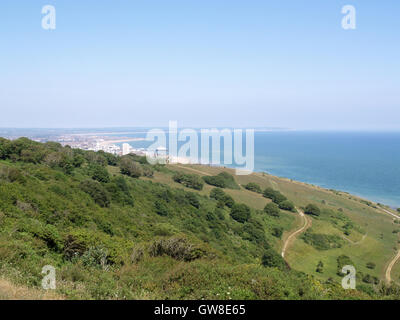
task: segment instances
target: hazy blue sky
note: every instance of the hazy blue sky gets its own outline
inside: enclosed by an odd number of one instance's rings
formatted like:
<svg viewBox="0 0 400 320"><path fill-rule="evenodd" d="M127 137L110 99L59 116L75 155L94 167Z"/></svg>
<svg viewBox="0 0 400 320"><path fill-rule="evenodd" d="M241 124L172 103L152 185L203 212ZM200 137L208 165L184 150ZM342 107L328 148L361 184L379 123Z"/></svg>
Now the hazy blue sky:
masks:
<svg viewBox="0 0 400 320"><path fill-rule="evenodd" d="M0 5L0 127L92 127L115 126L168 126L168 120L178 120L180 126L273 126L305 129L400 129L400 1L396 0L303 0L256 1L214 0L157 1L147 0L72 1L68 0L1 0ZM345 30L341 29L342 5L353 4L357 11L357 30ZM47 4L54 5L57 11L56 30L48 31L41 29L42 6Z"/></svg>

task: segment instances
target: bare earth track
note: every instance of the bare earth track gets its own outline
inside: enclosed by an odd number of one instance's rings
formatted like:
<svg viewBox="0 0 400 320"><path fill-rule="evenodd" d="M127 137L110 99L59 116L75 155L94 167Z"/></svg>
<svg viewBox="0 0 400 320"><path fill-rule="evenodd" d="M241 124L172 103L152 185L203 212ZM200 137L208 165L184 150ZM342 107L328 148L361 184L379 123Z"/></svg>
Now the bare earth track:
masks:
<svg viewBox="0 0 400 320"><path fill-rule="evenodd" d="M286 251L289 245L291 240L293 239L299 234L303 232L310 227L312 223L311 219L306 216L301 210L297 209L296 209L303 221L303 226L298 229L292 232L288 237L285 242L283 246L281 255L284 259Z"/></svg>

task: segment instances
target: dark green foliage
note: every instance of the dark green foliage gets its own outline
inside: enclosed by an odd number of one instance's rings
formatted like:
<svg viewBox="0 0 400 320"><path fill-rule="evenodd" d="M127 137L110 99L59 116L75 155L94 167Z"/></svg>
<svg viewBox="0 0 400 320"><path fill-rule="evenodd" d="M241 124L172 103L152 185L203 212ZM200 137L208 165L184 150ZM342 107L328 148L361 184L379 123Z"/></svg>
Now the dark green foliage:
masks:
<svg viewBox="0 0 400 320"><path fill-rule="evenodd" d="M221 188L240 189L240 188L235 181L233 176L230 174L226 172L222 172L215 176L203 176L202 178L207 184Z"/></svg>
<svg viewBox="0 0 400 320"><path fill-rule="evenodd" d="M251 182L249 183L244 186L245 188L245 189L258 193L262 193L261 187L258 184Z"/></svg>
<svg viewBox="0 0 400 320"><path fill-rule="evenodd" d="M163 216L168 216L170 213L168 208L165 203L159 200L156 200L154 204L155 210L158 215Z"/></svg>
<svg viewBox="0 0 400 320"><path fill-rule="evenodd" d="M97 181L101 182L106 183L110 181L110 177L108 171L103 167L99 165L92 165L89 170L90 170L92 178Z"/></svg>
<svg viewBox="0 0 400 320"><path fill-rule="evenodd" d="M119 166L122 174L124 174L134 178L137 178L141 176L143 172L141 167L140 164L130 159L130 157L122 157L120 161Z"/></svg>
<svg viewBox="0 0 400 320"><path fill-rule="evenodd" d="M340 255L337 259L337 275L342 276L343 276L342 269L344 266L349 265L354 266L354 264L352 260L347 256L345 255Z"/></svg>
<svg viewBox="0 0 400 320"><path fill-rule="evenodd" d="M247 205L243 204L236 204L231 208L231 212L230 214L233 219L241 223L243 223L247 221L250 217L250 209Z"/></svg>
<svg viewBox="0 0 400 320"><path fill-rule="evenodd" d="M152 244L149 250L150 255L154 257L165 255L167 255L177 260L188 261L192 261L201 257L205 254L204 250L190 243L187 239L178 237L172 237L174 238L156 240Z"/></svg>
<svg viewBox="0 0 400 320"><path fill-rule="evenodd" d="M267 187L263 192L263 196L272 200L273 202L278 204L288 199L278 191L270 187Z"/></svg>
<svg viewBox="0 0 400 320"><path fill-rule="evenodd" d="M200 206L200 202L198 198L197 194L196 194L192 192L188 192L184 194L190 205L191 205L196 208L199 208Z"/></svg>
<svg viewBox="0 0 400 320"><path fill-rule="evenodd" d="M338 236L336 235L330 235L324 234L314 233L310 230L307 230L302 236L302 238L306 243L311 245L318 250L327 250L336 248L340 248L344 244L344 240Z"/></svg>
<svg viewBox="0 0 400 320"><path fill-rule="evenodd" d="M199 176L194 174L185 174L181 172L176 172L173 177L173 181L180 183L189 188L191 188L197 190L202 190L203 188L204 183L203 182Z"/></svg>
<svg viewBox="0 0 400 320"><path fill-rule="evenodd" d="M263 226L260 221L259 221L255 219L250 219L248 222L244 223L243 227L243 231L242 238L253 242L266 248L270 247L269 246L266 240L265 236L265 232Z"/></svg>
<svg viewBox="0 0 400 320"><path fill-rule="evenodd" d="M376 265L376 264L372 262L368 262L366 265L367 268L371 269L375 269Z"/></svg>
<svg viewBox="0 0 400 320"><path fill-rule="evenodd" d="M222 209L224 205L228 207L231 208L235 203L234 199L229 195L225 193L222 189L218 188L213 188L210 192L210 198L217 200L221 205L222 203Z"/></svg>
<svg viewBox="0 0 400 320"><path fill-rule="evenodd" d="M80 186L81 190L82 190L91 196L96 203L102 207L108 207L110 203L110 198L107 191L106 190L99 182L91 180L86 180L82 182L81 182Z"/></svg>
<svg viewBox="0 0 400 320"><path fill-rule="evenodd" d="M281 227L273 227L272 230L272 235L280 239L281 239L283 232L283 228Z"/></svg>
<svg viewBox="0 0 400 320"><path fill-rule="evenodd" d="M294 212L295 211L295 207L293 203L294 202L292 202L288 200L285 200L279 203L279 207L280 209Z"/></svg>
<svg viewBox="0 0 400 320"><path fill-rule="evenodd" d="M263 255L261 260L261 264L265 267L275 267L281 270L283 270L287 269L286 263L280 255L270 248L266 249Z"/></svg>
<svg viewBox="0 0 400 320"><path fill-rule="evenodd" d="M226 187L226 183L225 181L222 177L216 176L203 176L202 178L207 184L221 188L225 188Z"/></svg>
<svg viewBox="0 0 400 320"><path fill-rule="evenodd" d="M305 209L304 212L305 213L311 215L318 216L322 213L321 212L318 206L317 206L313 204L308 204Z"/></svg>
<svg viewBox="0 0 400 320"><path fill-rule="evenodd" d="M317 264L316 272L321 273L323 273L323 269L324 265L322 261L318 261L320 262Z"/></svg>
<svg viewBox="0 0 400 320"><path fill-rule="evenodd" d="M374 284L376 285L380 283L378 282L380 282L378 278L369 274L367 274L362 277L362 281L369 284Z"/></svg>
<svg viewBox="0 0 400 320"><path fill-rule="evenodd" d="M269 202L264 208L264 212L271 216L278 217L280 216L280 209L278 205L272 202Z"/></svg>

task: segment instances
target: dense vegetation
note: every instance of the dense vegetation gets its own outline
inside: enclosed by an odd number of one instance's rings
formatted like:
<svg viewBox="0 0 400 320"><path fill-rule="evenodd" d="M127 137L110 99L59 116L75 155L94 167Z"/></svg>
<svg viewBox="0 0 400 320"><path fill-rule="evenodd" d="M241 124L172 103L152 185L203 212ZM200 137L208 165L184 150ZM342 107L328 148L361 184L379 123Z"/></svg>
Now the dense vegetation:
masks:
<svg viewBox="0 0 400 320"><path fill-rule="evenodd" d="M211 189L209 196L198 192L202 181L194 175L172 173L174 180L195 191L191 192L154 181L153 173L167 171L162 165L150 166L143 157L131 156L118 157L102 152L84 151L50 143L41 144L22 138L12 141L0 138L0 274L16 283L39 288L43 276L41 272L43 265L55 266L57 274L57 292L67 298L112 299L320 299L366 298L376 297L377 292L344 291L336 281L321 281L290 268L274 248L275 241L282 236L283 229L280 224L281 215L278 205L288 200L279 191L264 190L264 195L275 202L267 205L265 211L256 209L234 199L221 188ZM233 176L227 173L214 176L224 182L223 188L239 189ZM349 222L337 212L321 214L321 219L336 217L339 229ZM398 295L395 288L381 287L382 295ZM371 284L376 283L376 278L364 273L363 282ZM311 232L307 237L313 242L321 240ZM349 260L342 257L338 262L338 268Z"/></svg>

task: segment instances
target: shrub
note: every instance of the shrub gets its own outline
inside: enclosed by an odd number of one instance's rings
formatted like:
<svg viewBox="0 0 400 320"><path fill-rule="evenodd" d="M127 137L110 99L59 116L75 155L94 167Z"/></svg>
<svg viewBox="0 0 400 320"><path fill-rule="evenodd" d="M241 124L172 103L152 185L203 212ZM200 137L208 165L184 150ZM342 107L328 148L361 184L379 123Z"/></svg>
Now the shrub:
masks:
<svg viewBox="0 0 400 320"><path fill-rule="evenodd" d="M342 238L336 235L331 235L314 233L309 230L303 235L302 234L302 239L308 244L312 246L318 250L327 250L335 248L341 248L344 242Z"/></svg>
<svg viewBox="0 0 400 320"><path fill-rule="evenodd" d="M243 204L236 204L231 208L231 212L230 214L233 219L241 223L243 223L247 221L250 217L250 209L247 205Z"/></svg>
<svg viewBox="0 0 400 320"><path fill-rule="evenodd" d="M293 203L294 202L288 201L290 200L286 200L279 203L279 208L283 210L292 211L292 212L295 211L295 207Z"/></svg>
<svg viewBox="0 0 400 320"><path fill-rule="evenodd" d="M261 264L265 267L275 267L282 270L288 269L285 262L281 256L276 252L273 249L269 248L264 253L261 259Z"/></svg>
<svg viewBox="0 0 400 320"><path fill-rule="evenodd" d="M270 199L274 202L278 204L284 201L288 199L278 191L271 188L272 187L267 187L263 192L263 196Z"/></svg>
<svg viewBox="0 0 400 320"><path fill-rule="evenodd" d="M270 202L264 208L264 212L268 214L269 215L277 217L281 216L280 215L280 210L277 204Z"/></svg>
<svg viewBox="0 0 400 320"><path fill-rule="evenodd" d="M249 183L244 186L246 190L252 191L258 193L262 193L261 187L258 184L251 182Z"/></svg>
<svg viewBox="0 0 400 320"><path fill-rule="evenodd" d="M232 208L232 207L235 203L234 199L229 195L225 193L222 189L218 188L213 188L210 192L210 198L214 199L223 204L224 207L225 205L230 208Z"/></svg>
<svg viewBox="0 0 400 320"><path fill-rule="evenodd" d="M169 215L169 210L167 206L161 201L160 200L156 200L154 204L155 210L157 214L161 216L165 216Z"/></svg>
<svg viewBox="0 0 400 320"><path fill-rule="evenodd" d="M318 261L320 262L317 264L316 272L321 273L323 273L323 269L324 265L322 261Z"/></svg>
<svg viewBox="0 0 400 320"><path fill-rule="evenodd" d="M180 183L189 188L191 188L197 190L202 190L204 185L203 181L201 179L198 175L192 174L184 174L180 172L176 172L173 177L173 181Z"/></svg>
<svg viewBox="0 0 400 320"><path fill-rule="evenodd" d="M343 276L342 269L344 266L349 265L354 265L353 261L347 256L345 255L340 255L337 259L337 275L342 276Z"/></svg>
<svg viewBox="0 0 400 320"><path fill-rule="evenodd" d="M100 182L107 183L110 181L110 177L108 172L107 169L99 165L92 165L90 169L91 175L93 179Z"/></svg>
<svg viewBox="0 0 400 320"><path fill-rule="evenodd" d="M216 176L203 176L202 178L207 184L221 188L225 188L226 187L226 183L225 181L222 177Z"/></svg>
<svg viewBox="0 0 400 320"><path fill-rule="evenodd" d="M102 185L99 182L91 180L86 180L82 182L81 181L80 187L85 193L89 194L96 203L102 207L108 207L110 203L110 199L109 195Z"/></svg>
<svg viewBox="0 0 400 320"><path fill-rule="evenodd" d="M366 267L370 269L374 269L376 266L376 264L372 262L368 262L366 265Z"/></svg>
<svg viewBox="0 0 400 320"><path fill-rule="evenodd" d="M153 242L149 249L149 255L155 257L165 255L169 256L177 260L186 261L192 261L201 257L205 254L205 251L200 248L193 245L194 244L189 243L187 239L179 237L174 237L167 239L160 239Z"/></svg>
<svg viewBox="0 0 400 320"><path fill-rule="evenodd" d="M221 188L240 189L236 182L235 183L234 177L230 174L226 172L222 172L215 176L203 176L202 178L207 184Z"/></svg>
<svg viewBox="0 0 400 320"><path fill-rule="evenodd" d="M107 270L109 269L108 260L108 253L106 249L100 246L94 246L96 247L91 247L86 251L85 251L81 257L84 266L98 268L103 270Z"/></svg>
<svg viewBox="0 0 400 320"><path fill-rule="evenodd" d="M321 212L318 206L317 206L313 204L308 204L305 209L304 212L305 213L310 215L319 216Z"/></svg>
<svg viewBox="0 0 400 320"><path fill-rule="evenodd" d="M196 208L199 208L200 206L200 202L199 202L197 194L196 194L192 192L186 192L185 194L185 198L188 200L189 204Z"/></svg>
<svg viewBox="0 0 400 320"><path fill-rule="evenodd" d="M141 176L142 174L142 170L140 164L139 164L136 162L135 162L128 157L123 157L120 161L119 168L120 166L121 173L132 177L135 178L137 178Z"/></svg>
<svg viewBox="0 0 400 320"><path fill-rule="evenodd" d="M280 239L281 239L283 232L283 228L281 227L273 227L272 230L272 235Z"/></svg>

